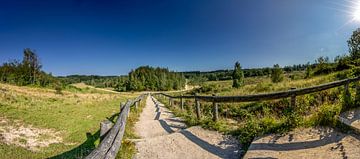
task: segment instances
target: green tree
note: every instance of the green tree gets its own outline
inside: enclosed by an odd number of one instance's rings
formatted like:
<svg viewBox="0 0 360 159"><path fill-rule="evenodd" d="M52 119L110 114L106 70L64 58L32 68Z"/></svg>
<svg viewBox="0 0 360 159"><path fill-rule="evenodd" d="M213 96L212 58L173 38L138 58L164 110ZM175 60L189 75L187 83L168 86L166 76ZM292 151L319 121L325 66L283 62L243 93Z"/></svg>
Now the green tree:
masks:
<svg viewBox="0 0 360 159"><path fill-rule="evenodd" d="M359 28L355 30L350 38L347 42L348 44L350 56L352 60L355 60L360 58L360 28Z"/></svg>
<svg viewBox="0 0 360 159"><path fill-rule="evenodd" d="M305 74L305 78L310 78L311 76L312 70L310 65L309 64L306 68Z"/></svg>
<svg viewBox="0 0 360 159"><path fill-rule="evenodd" d="M242 70L241 71L241 66L239 62L236 62L234 68L233 74L232 76L233 80L233 84L232 87L234 88L238 88L242 86L243 84L244 78L244 74Z"/></svg>
<svg viewBox="0 0 360 159"><path fill-rule="evenodd" d="M163 68L155 68L148 66L143 66L131 71L129 74L129 79L127 83L126 90L134 90L138 91L151 90L156 91L163 90L161 91L170 90L176 90L184 88L186 82L185 78L181 73L171 72L167 69Z"/></svg>
<svg viewBox="0 0 360 159"><path fill-rule="evenodd" d="M38 57L34 50L32 50L28 48L24 49L24 55L22 65L23 65L23 69L24 73L28 75L27 77L29 81L31 84L35 84L37 77L40 73L41 68L42 66Z"/></svg>
<svg viewBox="0 0 360 159"><path fill-rule="evenodd" d="M278 64L275 64L271 73L271 79L273 83L277 83L283 81L284 78L283 71Z"/></svg>
<svg viewBox="0 0 360 159"><path fill-rule="evenodd" d="M315 68L314 75L327 74L331 73L333 70L332 66L331 66L329 58L327 57L320 56L315 62L316 62L316 66Z"/></svg>

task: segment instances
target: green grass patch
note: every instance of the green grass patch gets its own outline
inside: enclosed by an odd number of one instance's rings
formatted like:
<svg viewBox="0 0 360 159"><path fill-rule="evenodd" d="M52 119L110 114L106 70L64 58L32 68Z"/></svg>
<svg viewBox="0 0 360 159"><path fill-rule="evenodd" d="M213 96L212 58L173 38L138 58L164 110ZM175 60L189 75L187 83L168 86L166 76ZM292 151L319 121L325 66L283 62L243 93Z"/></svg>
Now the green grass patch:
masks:
<svg viewBox="0 0 360 159"><path fill-rule="evenodd" d="M63 94L56 94L55 90L41 88L27 87L20 87L0 83L1 92L0 95L0 116L11 121L18 121L24 126L29 125L41 129L52 129L60 133L64 143L56 144L52 144L48 147L42 148L37 152L33 152L25 148L9 144L0 143L0 158L80 158L87 154L96 147L99 142L99 125L101 121L107 118L114 120L120 109L119 103L124 101L129 98L135 98L138 94L127 94L129 95L120 94L91 92L85 91L74 92L70 91L63 91Z"/></svg>

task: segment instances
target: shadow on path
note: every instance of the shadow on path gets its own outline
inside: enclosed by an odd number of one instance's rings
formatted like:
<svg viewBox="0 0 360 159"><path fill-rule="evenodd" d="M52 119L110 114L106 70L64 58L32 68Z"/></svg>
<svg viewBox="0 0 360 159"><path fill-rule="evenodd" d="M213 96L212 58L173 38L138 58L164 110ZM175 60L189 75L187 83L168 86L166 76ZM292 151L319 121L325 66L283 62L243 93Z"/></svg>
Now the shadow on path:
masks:
<svg viewBox="0 0 360 159"><path fill-rule="evenodd" d="M185 136L187 139L196 144L203 149L221 158L227 158L230 156L226 156L224 152L226 151L226 150L208 143L187 130L181 130L179 133ZM159 120L160 123L164 130L168 132L168 133L172 133L176 132L170 128L175 126L169 125L166 121L162 120ZM175 127L177 127L176 125Z"/></svg>
<svg viewBox="0 0 360 159"><path fill-rule="evenodd" d="M357 139L358 140L360 140L360 136L350 133L352 134L345 134L338 132L334 129L333 131L329 132L324 132L324 135L320 135L320 139L316 140L299 142L288 143L278 144L276 143L276 138L275 141L274 142L266 143L252 143L250 149L249 147L249 151L258 150L262 150L283 151L287 151L296 150L309 149L323 146L329 144L340 142L343 138L349 135ZM277 136L272 137L277 138Z"/></svg>

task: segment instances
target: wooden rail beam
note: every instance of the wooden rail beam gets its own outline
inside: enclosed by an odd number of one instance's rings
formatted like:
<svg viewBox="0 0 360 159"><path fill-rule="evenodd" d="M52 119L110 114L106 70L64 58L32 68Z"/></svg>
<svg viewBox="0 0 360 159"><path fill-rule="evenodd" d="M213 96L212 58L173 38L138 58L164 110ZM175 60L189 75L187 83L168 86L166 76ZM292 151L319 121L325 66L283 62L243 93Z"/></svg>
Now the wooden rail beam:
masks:
<svg viewBox="0 0 360 159"><path fill-rule="evenodd" d="M167 97L172 98L181 98L188 99L195 98L202 101L212 102L214 101L218 103L233 102L248 102L257 101L270 100L277 99L286 98L290 97L294 95L296 96L303 95L333 88L343 85L347 83L355 82L360 80L360 77L355 77L357 78L346 79L328 83L310 87L291 90L269 93L251 95L235 96L196 96L198 95L192 96L172 96L162 93L161 94Z"/></svg>

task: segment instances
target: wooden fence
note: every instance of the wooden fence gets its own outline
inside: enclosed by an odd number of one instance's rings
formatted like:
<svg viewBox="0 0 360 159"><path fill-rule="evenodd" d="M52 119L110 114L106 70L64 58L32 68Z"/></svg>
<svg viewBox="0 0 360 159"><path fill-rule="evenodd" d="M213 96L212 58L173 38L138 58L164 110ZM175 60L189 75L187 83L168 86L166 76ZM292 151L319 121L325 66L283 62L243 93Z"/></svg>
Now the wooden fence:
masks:
<svg viewBox="0 0 360 159"><path fill-rule="evenodd" d="M89 154L86 158L87 159L114 159L116 156L120 148L122 139L125 131L125 127L127 119L130 109L131 106L135 106L135 109L144 97L146 95L144 94L137 97L137 98L133 100L129 100L125 103L120 104L120 111L119 116L113 127L106 130L102 122L101 127L101 136L102 134L106 135L100 138L103 138L101 142L98 147Z"/></svg>
<svg viewBox="0 0 360 159"><path fill-rule="evenodd" d="M173 100L176 99L180 99L180 105L182 110L184 106L184 99L195 99L195 105L197 118L200 119L201 115L200 108L200 101L211 102L213 103L213 120L216 121L218 120L218 103L226 103L245 102L260 101L278 99L291 97L290 104L293 107L295 107L296 100L296 96L298 96L316 92L342 86L344 85L345 95L350 96L349 87L349 83L360 81L360 77L346 79L328 83L301 89L291 88L291 90L278 92L261 94L250 95L236 96L217 96L214 94L211 96L189 95L172 96L164 93L157 93L153 94L169 98L169 104L170 106L174 105Z"/></svg>

